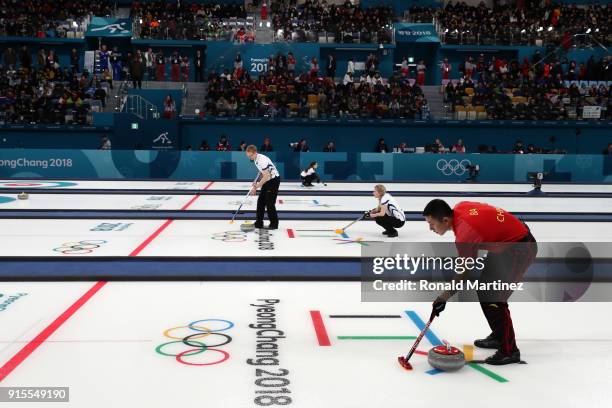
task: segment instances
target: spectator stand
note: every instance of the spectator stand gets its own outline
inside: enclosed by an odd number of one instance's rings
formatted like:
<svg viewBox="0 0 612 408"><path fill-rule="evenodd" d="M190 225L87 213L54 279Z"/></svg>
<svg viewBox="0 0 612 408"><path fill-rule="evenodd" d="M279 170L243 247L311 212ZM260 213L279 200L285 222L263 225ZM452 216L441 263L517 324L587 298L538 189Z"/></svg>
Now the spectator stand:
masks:
<svg viewBox="0 0 612 408"><path fill-rule="evenodd" d="M403 15L409 22L434 23L443 44L468 45L502 45L545 46L550 45L554 47L561 45L568 48L575 44L582 46L590 46L593 40L608 46L612 43L612 29L609 24L611 9L603 4L593 4L578 7L574 4L560 4L556 1L544 7L540 5L519 7L509 4L489 8L483 3L477 6L471 6L460 2L450 3L443 7L428 7L422 5L410 8ZM590 36L571 39L574 34L588 34Z"/></svg>
<svg viewBox="0 0 612 408"><path fill-rule="evenodd" d="M255 22L253 15L248 16L243 3L227 1L217 2L188 2L168 3L164 1L152 1L150 2L133 2L131 9L131 16L133 23L134 38L139 39L172 40L197 40L216 41L254 42Z"/></svg>
<svg viewBox="0 0 612 408"><path fill-rule="evenodd" d="M0 0L0 6L3 11L3 17L0 26L0 37L7 37L14 36L47 39L68 39L83 38L90 22L94 16L112 16L115 12L114 3L108 0L93 1L87 0L77 2L66 0L54 0L25 2L21 1Z"/></svg>
<svg viewBox="0 0 612 408"><path fill-rule="evenodd" d="M336 43L359 44L393 44L393 23L395 19L394 11L390 6L377 4L370 7L364 7L360 5L353 5L347 2L339 4L332 2L307 2L298 5L292 4L287 1L278 0L272 2L271 7L275 41L292 42Z"/></svg>

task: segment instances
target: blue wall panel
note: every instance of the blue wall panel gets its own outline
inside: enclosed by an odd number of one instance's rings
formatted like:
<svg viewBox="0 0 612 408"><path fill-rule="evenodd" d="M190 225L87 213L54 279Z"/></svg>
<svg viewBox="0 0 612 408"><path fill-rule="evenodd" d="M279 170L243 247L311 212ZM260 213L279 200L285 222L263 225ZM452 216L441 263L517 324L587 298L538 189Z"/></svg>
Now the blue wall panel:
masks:
<svg viewBox="0 0 612 408"><path fill-rule="evenodd" d="M547 155L441 154L311 153L273 153L269 156L275 161L283 179L299 179L299 170L311 161L318 161L321 165L319 172L324 180L411 181L440 182L462 181L468 178L467 166L471 164L480 166L479 182L527 182L529 172L546 172L549 181L591 183L612 182L612 157L600 155ZM54 150L0 149L0 178L31 178L41 177L48 178L90 179L103 178L130 179L134 178L186 180L250 179L256 175L255 167L242 152L202 152L130 150L105 151L91 150ZM62 164L53 166L52 162Z"/></svg>

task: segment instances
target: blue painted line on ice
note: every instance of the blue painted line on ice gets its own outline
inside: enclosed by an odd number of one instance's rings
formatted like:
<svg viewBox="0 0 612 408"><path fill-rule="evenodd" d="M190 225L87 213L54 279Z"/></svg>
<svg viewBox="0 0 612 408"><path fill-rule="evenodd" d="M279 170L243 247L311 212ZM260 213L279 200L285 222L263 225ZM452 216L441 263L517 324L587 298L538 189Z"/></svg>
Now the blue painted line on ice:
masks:
<svg viewBox="0 0 612 408"><path fill-rule="evenodd" d="M419 331L423 330L426 324L425 323L416 312L412 311L405 311L406 315L412 320L414 324L418 327ZM431 329L428 329L425 335L430 343L435 346L443 344L437 336L433 333Z"/></svg>

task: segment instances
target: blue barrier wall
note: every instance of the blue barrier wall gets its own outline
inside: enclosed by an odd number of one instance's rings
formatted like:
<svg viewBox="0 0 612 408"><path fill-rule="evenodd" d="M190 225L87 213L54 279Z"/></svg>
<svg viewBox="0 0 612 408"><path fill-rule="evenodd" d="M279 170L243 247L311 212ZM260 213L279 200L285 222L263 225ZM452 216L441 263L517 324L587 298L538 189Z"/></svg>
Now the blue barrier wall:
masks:
<svg viewBox="0 0 612 408"><path fill-rule="evenodd" d="M58 58L59 66L66 67L70 67L70 57L71 51L74 47L80 55L79 67L83 68L84 58L84 53L87 49L85 39L47 38L9 37L0 37L0 53L2 65L6 65L4 54L5 50L10 47L16 50L18 56L20 48L24 45L28 46L32 60L32 67L38 67L37 60L37 55L40 49L45 49L46 51L53 50ZM17 64L20 65L18 57Z"/></svg>
<svg viewBox="0 0 612 408"><path fill-rule="evenodd" d="M116 131L115 135L110 138L113 149L120 149L131 150L135 149L154 150L175 150L180 149L181 141L178 120L168 120L164 119L154 120L142 120L134 115L127 113L120 113L115 115L114 127Z"/></svg>
<svg viewBox="0 0 612 408"><path fill-rule="evenodd" d="M380 61L380 68L382 76L389 76L392 71L394 45L384 45L383 51L379 49L378 44L335 44L303 43L241 44L218 41L216 42L206 42L207 48L207 68L221 72L226 68L232 71L236 53L240 51L243 63L243 67L255 76L267 71L267 60L270 55L277 55L278 51L286 55L291 51L296 59L296 72L303 72L309 70L312 58L316 57L319 62L320 72L325 73L325 61L328 53L337 54L337 77L343 76L346 71L348 58L352 57L355 62L365 62L369 53L375 53Z"/></svg>
<svg viewBox="0 0 612 408"><path fill-rule="evenodd" d="M83 126L23 125L6 125L0 127L0 149L41 148L39 149L52 148L95 149L100 146L101 136L107 136L113 139L114 129L110 126Z"/></svg>
<svg viewBox="0 0 612 408"><path fill-rule="evenodd" d="M210 146L214 146L222 133L227 135L233 147L237 148L240 140L260 146L264 137L271 137L274 148L279 151L289 151L288 143L306 139L312 151L321 151L328 141L333 140L336 144L337 151L350 152L373 152L379 138L384 138L389 148L393 148L401 142L406 142L409 147L424 146L439 138L445 146L449 147L462 137L468 152L477 152L479 145L484 144L495 147L502 152L511 150L515 142L520 138L526 145L532 143L539 147L551 150L557 148L564 148L570 153L588 153L599 154L612 140L609 122L600 122L592 125L586 122L538 122L516 121L445 121L371 120L312 120L289 119L272 121L265 119L222 120L209 119L205 120L183 121L181 135L183 148L190 145L195 149L199 146L202 140L206 140ZM576 129L580 129L580 136L576 137Z"/></svg>
<svg viewBox="0 0 612 408"><path fill-rule="evenodd" d="M245 69L255 76L267 71L267 58L280 52L286 54L291 51L296 57L297 63L296 70L300 73L309 69L311 58L316 57L320 63L320 69L324 72L326 55L333 54L337 59L337 77L342 77L346 71L347 58L352 57L355 62L365 62L368 54L374 52L380 60L379 68L383 77L388 77L394 69L393 64L400 63L403 57L414 57L416 61L423 59L427 67L426 76L426 84L439 84L441 80L439 65L444 58L448 58L453 67L451 78L458 78L458 66L468 56L476 57L483 52L489 60L492 55L510 60L516 59L520 62L525 57L531 58L538 50L542 55L546 55L545 47L525 46L493 46L418 44L398 43L397 50L395 45L385 44L382 50L377 44L300 43L242 44L225 41L186 41L141 39L118 41L108 38L102 41L110 47L117 45L123 53L139 49L143 51L150 47L156 52L162 50L167 58L176 50L189 57L192 63L197 48L203 50L206 56L206 69L221 72L225 69L232 70L237 51L241 53ZM22 45L27 45L32 53L33 62L36 63L36 54L40 48L54 49L59 56L60 64L64 67L69 66L70 49L76 48L81 55L81 67L83 63L83 52L88 49L97 49L98 42L90 39L88 43L83 39L47 39L12 37L0 37L0 54L8 47L18 48ZM571 49L567 54L567 59L585 63L592 54L597 60L609 52L600 48ZM170 79L170 64L166 64L166 78ZM193 64L190 69L190 81L194 80ZM377 0L373 0L371 4L378 4Z"/></svg>
<svg viewBox="0 0 612 408"><path fill-rule="evenodd" d="M276 162L283 179L298 179L300 170L312 161L318 161L320 166L318 171L325 180L376 180L445 182L465 180L468 176L466 166L470 164L478 164L480 168L479 182L527 182L529 172L547 172L549 181L591 183L612 182L612 156L594 155L518 155L468 154L462 155L444 154L314 153L270 153L270 157ZM129 178L188 180L248 179L255 176L255 168L243 152L195 152L142 150L138 151L119 150L113 151L83 150L0 150L0 178L64 178L73 179L88 178L92 179L101 178L121 179Z"/></svg>
<svg viewBox="0 0 612 408"><path fill-rule="evenodd" d="M234 150L238 149L240 141L260 146L265 136L271 137L275 151L290 152L289 143L305 138L313 152L322 151L328 141L335 141L337 152L372 152L379 138L383 137L390 149L405 141L409 147L424 146L439 137L445 146L450 147L461 137L464 141L468 152L477 152L480 145L495 146L498 152L510 151L517 140L549 150L564 149L569 153L598 154L612 142L612 122L598 121L591 122L517 121L455 121L370 120L248 119L217 118L170 120L140 120L136 116L127 113L114 115L113 126L42 126L12 125L0 126L0 148L53 148L86 149L97 148L101 136L109 136L114 149L145 149L156 148L186 150L189 145L196 151L204 139L213 149L221 135L227 135ZM164 132L171 142L162 144L152 142ZM576 129L581 133L576 136Z"/></svg>
<svg viewBox="0 0 612 408"><path fill-rule="evenodd" d="M133 40L132 44L135 49L139 49L144 52L150 47L156 52L161 50L167 58L177 49L181 55L187 55L192 63L190 70L190 80L194 80L195 75L193 65L193 58L199 48L206 57L206 71L213 70L220 74L226 69L232 72L237 53L241 54L244 68L254 77L264 73L268 70L267 63L268 57L272 55L276 56L278 52L285 54L292 51L296 59L296 72L303 72L308 70L313 57L321 60L320 45L312 43L296 43L288 44L284 43L262 44L243 44L226 41L167 41L142 39L144 40ZM166 78L170 79L170 64L166 64ZM363 48L377 50L376 45L367 45ZM345 69L346 65L340 68L340 64L338 69Z"/></svg>
<svg viewBox="0 0 612 408"><path fill-rule="evenodd" d="M545 47L527 46L476 46L454 45L443 45L438 50L435 59L429 60L427 80L431 83L437 84L441 84L441 74L440 65L446 57L452 66L450 79L458 79L460 75L458 67L467 57L472 56L476 62L480 53L484 54L487 61L491 59L491 57L502 58L507 61L516 60L521 64L526 56L532 63L534 56L538 50L542 58L547 55ZM598 60L609 53L600 47L592 49L571 49L565 55L569 61L576 61L577 64L586 63L591 56ZM398 46L395 59L400 61L406 51Z"/></svg>

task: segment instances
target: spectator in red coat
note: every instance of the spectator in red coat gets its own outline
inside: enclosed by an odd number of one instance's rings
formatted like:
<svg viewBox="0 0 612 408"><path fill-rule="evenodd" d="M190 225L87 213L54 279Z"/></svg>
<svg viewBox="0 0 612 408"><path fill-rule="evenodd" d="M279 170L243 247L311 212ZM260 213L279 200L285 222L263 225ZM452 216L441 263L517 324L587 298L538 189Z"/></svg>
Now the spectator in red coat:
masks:
<svg viewBox="0 0 612 408"><path fill-rule="evenodd" d="M423 86L425 84L425 80L426 66L423 60L420 60L416 67L417 71L417 81L416 81L419 86Z"/></svg>
<svg viewBox="0 0 612 408"><path fill-rule="evenodd" d="M167 95L164 101L164 118L167 119L172 119L175 117L176 113L176 106L174 101L171 95Z"/></svg>
<svg viewBox="0 0 612 408"><path fill-rule="evenodd" d="M259 150L262 152L271 152L273 151L273 147L271 144L270 138L269 137L265 137L263 143L260 148Z"/></svg>
<svg viewBox="0 0 612 408"><path fill-rule="evenodd" d="M453 145L451 151L454 153L466 153L465 145L464 144L462 139L458 139L457 143Z"/></svg>
<svg viewBox="0 0 612 408"><path fill-rule="evenodd" d="M177 82L180 80L180 67L181 59L179 55L178 51L175 51L172 56L170 61L171 63L171 80Z"/></svg>
<svg viewBox="0 0 612 408"><path fill-rule="evenodd" d="M444 80L448 80L449 78L452 67L447 58L444 58L444 60L441 66L442 79Z"/></svg>
<svg viewBox="0 0 612 408"><path fill-rule="evenodd" d="M231 146L226 136L224 135L222 135L219 140L216 147L216 151L232 151Z"/></svg>

